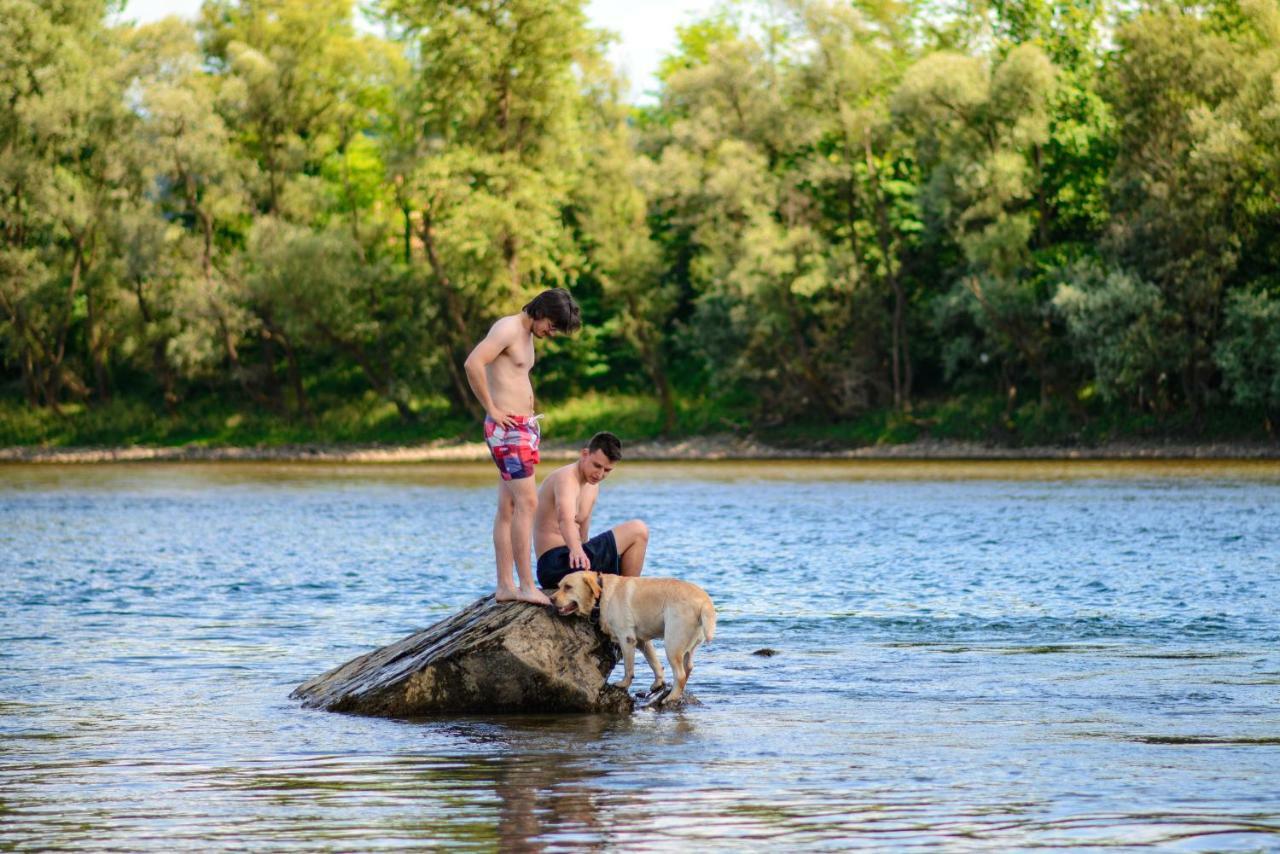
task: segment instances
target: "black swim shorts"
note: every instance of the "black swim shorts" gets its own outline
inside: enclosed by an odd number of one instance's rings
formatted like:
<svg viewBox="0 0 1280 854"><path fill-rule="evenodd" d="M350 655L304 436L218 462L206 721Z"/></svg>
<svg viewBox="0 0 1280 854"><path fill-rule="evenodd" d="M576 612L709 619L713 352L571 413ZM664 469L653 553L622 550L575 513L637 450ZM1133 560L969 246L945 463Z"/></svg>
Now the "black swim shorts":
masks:
<svg viewBox="0 0 1280 854"><path fill-rule="evenodd" d="M584 542L583 549L589 558L591 570L609 574L620 574L620 563L615 536L612 530L608 530ZM556 588L561 579L575 570L569 567L569 549L566 545L550 549L539 556L537 563L537 577L539 585L543 588Z"/></svg>

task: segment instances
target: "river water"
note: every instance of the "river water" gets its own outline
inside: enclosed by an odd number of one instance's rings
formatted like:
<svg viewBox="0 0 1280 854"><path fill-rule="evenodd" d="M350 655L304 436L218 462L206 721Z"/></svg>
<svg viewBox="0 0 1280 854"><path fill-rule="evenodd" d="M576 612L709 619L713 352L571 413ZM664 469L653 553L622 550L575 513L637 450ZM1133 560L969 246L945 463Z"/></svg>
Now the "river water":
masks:
<svg viewBox="0 0 1280 854"><path fill-rule="evenodd" d="M490 590L493 475L484 465L363 466L242 464L0 467L0 849L376 849L579 850L942 848L958 851L1077 846L1099 849L1280 850L1280 464L920 463L622 464L603 488L593 531L638 515L653 529L647 573L685 577L708 589L720 610L716 642L699 650L690 689L704 704L680 713L391 721L303 710L287 696L304 679L440 619ZM637 660L637 685L648 684L648 665Z"/></svg>

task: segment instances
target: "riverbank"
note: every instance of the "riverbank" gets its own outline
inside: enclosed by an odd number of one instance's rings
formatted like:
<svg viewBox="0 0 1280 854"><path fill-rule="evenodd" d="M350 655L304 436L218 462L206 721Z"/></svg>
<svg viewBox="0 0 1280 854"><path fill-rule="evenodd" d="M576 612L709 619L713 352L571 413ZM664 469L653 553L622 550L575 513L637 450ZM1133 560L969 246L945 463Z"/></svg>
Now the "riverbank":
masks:
<svg viewBox="0 0 1280 854"><path fill-rule="evenodd" d="M1115 442L1093 447L1034 446L1010 447L954 440L929 440L848 448L778 446L727 434L674 440L653 440L628 443L625 452L627 460L678 461L809 459L926 460L993 460L1280 459L1280 443L1219 442L1198 444L1170 442ZM245 447L178 446L174 447L0 447L0 462L67 464L81 463L234 461L380 463L451 462L483 461L488 458L484 443L440 440L418 444L390 445L303 444ZM570 460L579 450L575 444L557 442L543 445L543 461Z"/></svg>
<svg viewBox="0 0 1280 854"><path fill-rule="evenodd" d="M677 400L675 425L663 425L658 402L646 396L588 394L546 406L544 458L569 459L594 432L606 426L623 438L628 459L658 460L783 459L1280 459L1280 443L1263 428L1264 418L1228 412L1207 413L1200 422L1184 412L1162 418L1102 407L1086 416L1029 403L1006 415L1003 401L988 397L961 397L918 402L910 414L874 409L850 419L768 423L712 400ZM58 413L0 399L0 461L68 463L151 461L461 462L487 459L473 419L450 412L441 400L434 409L423 403L415 423L405 424L391 405L365 399L354 399L318 412L314 419L296 419L276 413L235 410L216 400L193 401L179 413L168 413L142 401L117 400L97 407L67 406Z"/></svg>

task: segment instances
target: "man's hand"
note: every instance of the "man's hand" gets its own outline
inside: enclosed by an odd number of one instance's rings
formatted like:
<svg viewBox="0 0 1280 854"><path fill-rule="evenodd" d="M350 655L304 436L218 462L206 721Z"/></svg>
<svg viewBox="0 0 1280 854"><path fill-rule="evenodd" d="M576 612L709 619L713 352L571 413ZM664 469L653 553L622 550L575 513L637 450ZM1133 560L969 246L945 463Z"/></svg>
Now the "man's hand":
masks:
<svg viewBox="0 0 1280 854"><path fill-rule="evenodd" d="M500 425L505 429L512 429L516 426L515 413L507 413L495 410L487 411L488 417L496 423Z"/></svg>
<svg viewBox="0 0 1280 854"><path fill-rule="evenodd" d="M589 570L591 567L589 558L581 547L574 548L576 549L571 549L569 557L569 565L571 570Z"/></svg>

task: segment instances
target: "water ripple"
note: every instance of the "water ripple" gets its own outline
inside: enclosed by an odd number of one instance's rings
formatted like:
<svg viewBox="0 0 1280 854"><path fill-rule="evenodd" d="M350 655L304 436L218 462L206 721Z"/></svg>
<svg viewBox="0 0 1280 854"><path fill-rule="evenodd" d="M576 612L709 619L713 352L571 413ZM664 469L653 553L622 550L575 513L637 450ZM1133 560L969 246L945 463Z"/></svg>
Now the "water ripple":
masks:
<svg viewBox="0 0 1280 854"><path fill-rule="evenodd" d="M692 689L705 704L685 714L374 721L301 710L286 697L297 682L439 619L488 589L492 477L483 467L222 466L6 467L0 478L0 849L177 850L246 849L619 849L1002 850L1053 847L1260 850L1280 845L1280 619L1277 615L1280 471L1273 468L1002 466L626 466L604 488L595 530L638 515L651 523L649 574L688 576L712 592L722 616L717 641L701 652Z"/></svg>

